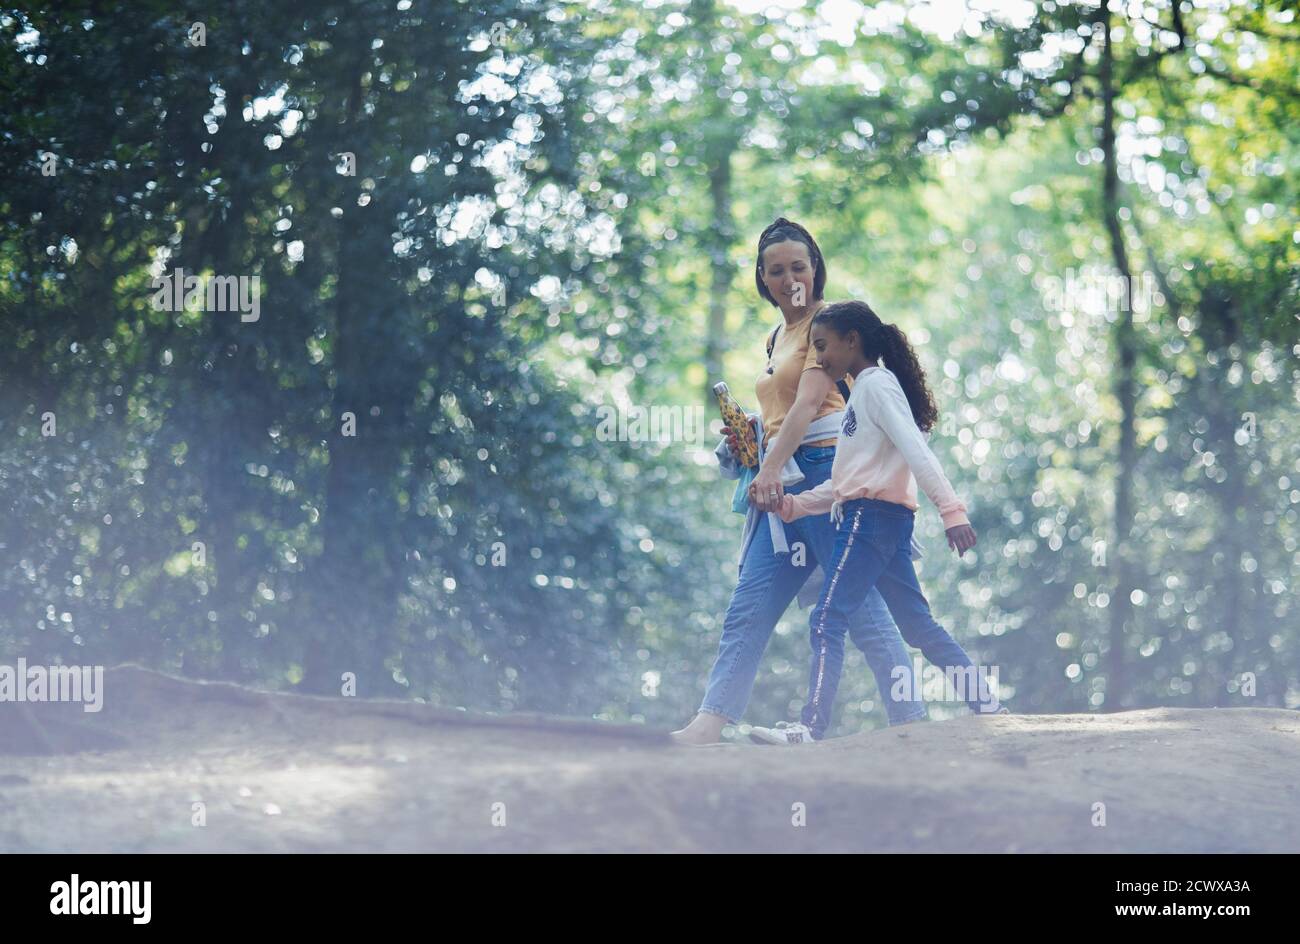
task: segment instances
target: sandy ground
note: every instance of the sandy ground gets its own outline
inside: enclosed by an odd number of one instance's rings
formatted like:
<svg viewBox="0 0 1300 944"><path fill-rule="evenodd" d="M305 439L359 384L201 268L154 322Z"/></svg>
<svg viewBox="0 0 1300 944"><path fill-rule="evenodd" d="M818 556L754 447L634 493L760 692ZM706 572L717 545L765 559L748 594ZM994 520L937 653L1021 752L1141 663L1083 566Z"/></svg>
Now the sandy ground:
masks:
<svg viewBox="0 0 1300 944"><path fill-rule="evenodd" d="M660 851L1097 852L1300 852L1300 713L1278 709L1157 709L1105 715L968 716L782 749L739 743L703 748L675 747L660 730L523 716L473 716L417 704L260 693L230 685L182 681L131 666L108 671L104 711L85 715L77 705L28 705L28 721L0 703L0 852ZM1104 804L1105 825L1095 825L1098 802ZM195 825L195 804L200 804L207 824Z"/></svg>

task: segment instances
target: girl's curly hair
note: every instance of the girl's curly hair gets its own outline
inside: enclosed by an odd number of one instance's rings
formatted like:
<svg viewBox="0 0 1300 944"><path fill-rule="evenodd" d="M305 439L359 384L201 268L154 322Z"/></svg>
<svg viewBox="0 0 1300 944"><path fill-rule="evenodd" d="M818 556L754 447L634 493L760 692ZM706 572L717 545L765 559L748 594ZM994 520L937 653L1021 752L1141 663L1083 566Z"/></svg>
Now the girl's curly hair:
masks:
<svg viewBox="0 0 1300 944"><path fill-rule="evenodd" d="M828 325L843 337L855 331L859 336L864 356L873 360L883 360L884 364L897 378L905 394L917 426L923 431L932 429L938 418L939 412L927 383L924 371L904 333L894 324L884 324L866 302L856 301L835 302L821 309L815 316L812 323Z"/></svg>

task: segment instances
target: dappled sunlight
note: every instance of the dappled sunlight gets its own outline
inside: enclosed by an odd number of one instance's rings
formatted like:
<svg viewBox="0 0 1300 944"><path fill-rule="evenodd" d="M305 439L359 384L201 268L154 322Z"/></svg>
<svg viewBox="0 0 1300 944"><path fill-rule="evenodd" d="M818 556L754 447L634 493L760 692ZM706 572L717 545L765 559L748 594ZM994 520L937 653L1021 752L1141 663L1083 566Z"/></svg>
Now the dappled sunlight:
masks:
<svg viewBox="0 0 1300 944"><path fill-rule="evenodd" d="M782 0L506 0L488 5L412 0L305 7L237 0L211 12L113 2L0 10L8 181L0 206L0 482L11 505L0 526L0 761L40 758L31 775L64 803L99 794L181 804L190 795L278 824L425 800L407 780L422 756L427 785L456 790L458 770L424 755L425 728L370 742L363 704L428 726L489 713L570 730L535 753L523 735L484 731L481 757L458 740L452 754L494 784L526 771L548 792L585 791L609 773L592 728L711 732L720 717L792 735L806 709L827 738L906 744L885 680L903 648L930 667L976 664L994 671L1010 716L989 719L986 748L1019 758L1016 738L1068 745L1112 738L1191 739L1202 725L1242 725L1259 744L1289 743L1294 727L1263 712L1300 709L1300 192L1298 13L1272 3ZM28 666L110 671L103 716L92 717L27 675ZM940 686L927 701L934 739L974 730L964 700ZM144 730L176 739L154 756L127 745ZM825 616L847 589L876 606ZM151 681L112 669L126 662L177 677ZM293 726L294 694L323 699ZM655 765L628 762L629 795ZM837 513L872 508L848 530ZM744 766L745 750L707 752Z"/></svg>

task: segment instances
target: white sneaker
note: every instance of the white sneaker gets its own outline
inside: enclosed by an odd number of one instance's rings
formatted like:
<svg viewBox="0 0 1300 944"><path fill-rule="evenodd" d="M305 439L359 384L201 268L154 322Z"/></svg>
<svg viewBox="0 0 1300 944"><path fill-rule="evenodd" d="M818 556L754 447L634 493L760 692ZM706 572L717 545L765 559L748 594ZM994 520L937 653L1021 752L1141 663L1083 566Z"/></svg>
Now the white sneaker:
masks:
<svg viewBox="0 0 1300 944"><path fill-rule="evenodd" d="M778 722L774 728L754 727L750 729L750 738L757 743L764 744L791 745L809 743L816 741L810 729L802 723Z"/></svg>

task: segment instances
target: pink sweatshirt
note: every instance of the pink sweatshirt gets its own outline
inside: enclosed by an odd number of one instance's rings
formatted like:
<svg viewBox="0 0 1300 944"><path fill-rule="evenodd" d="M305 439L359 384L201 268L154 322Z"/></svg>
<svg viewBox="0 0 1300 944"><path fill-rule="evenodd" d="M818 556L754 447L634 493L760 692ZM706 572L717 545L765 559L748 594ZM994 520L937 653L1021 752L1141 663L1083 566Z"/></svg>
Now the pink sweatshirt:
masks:
<svg viewBox="0 0 1300 944"><path fill-rule="evenodd" d="M945 529L969 523L966 507L957 496L915 422L905 394L894 374L885 367L868 367L855 377L839 436L830 479L815 488L792 497L796 515L821 514L844 502L859 498L871 498L899 504L917 510L917 482L940 512Z"/></svg>

